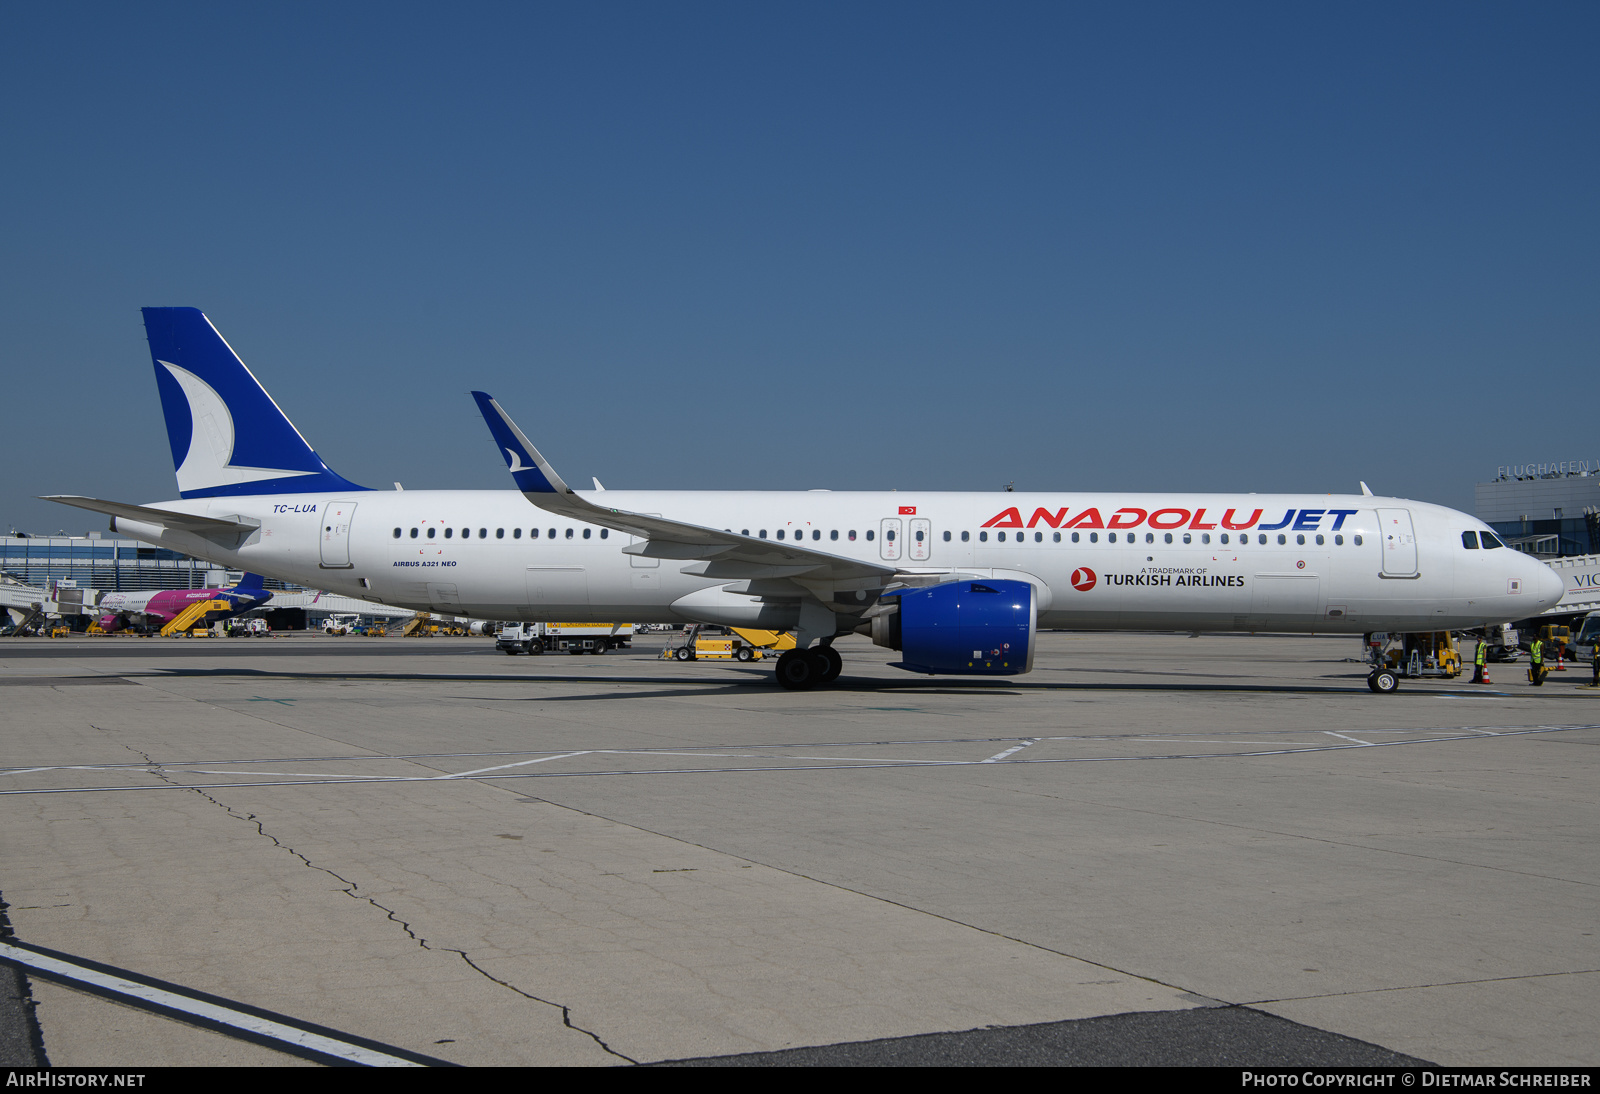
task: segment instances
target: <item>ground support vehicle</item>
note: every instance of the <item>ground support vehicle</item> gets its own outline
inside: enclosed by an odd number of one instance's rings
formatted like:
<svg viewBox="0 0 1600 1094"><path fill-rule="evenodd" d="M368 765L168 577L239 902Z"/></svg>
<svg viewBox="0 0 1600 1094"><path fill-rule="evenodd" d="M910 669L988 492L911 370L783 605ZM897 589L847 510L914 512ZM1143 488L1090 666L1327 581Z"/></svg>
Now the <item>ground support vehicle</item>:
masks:
<svg viewBox="0 0 1600 1094"><path fill-rule="evenodd" d="M608 650L629 647L634 634L634 625L617 623L523 623L502 626L496 638L496 647L509 655L521 653L536 655L544 653L603 654Z"/></svg>
<svg viewBox="0 0 1600 1094"><path fill-rule="evenodd" d="M1576 661L1586 663L1591 662L1594 656L1596 644L1600 641L1600 611L1587 613L1580 622L1570 643L1567 647L1570 656Z"/></svg>
<svg viewBox="0 0 1600 1094"><path fill-rule="evenodd" d="M784 651L795 648L794 637L786 632L693 625L681 631L680 638L664 647L661 655L662 659L685 661L702 660L732 660L747 662L764 659L773 652Z"/></svg>
<svg viewBox="0 0 1600 1094"><path fill-rule="evenodd" d="M1394 692L1401 678L1418 679L1428 677L1456 678L1461 673L1461 657L1453 633L1448 631L1396 634L1376 632L1365 636L1364 642L1371 671L1368 678L1368 687L1376 693Z"/></svg>

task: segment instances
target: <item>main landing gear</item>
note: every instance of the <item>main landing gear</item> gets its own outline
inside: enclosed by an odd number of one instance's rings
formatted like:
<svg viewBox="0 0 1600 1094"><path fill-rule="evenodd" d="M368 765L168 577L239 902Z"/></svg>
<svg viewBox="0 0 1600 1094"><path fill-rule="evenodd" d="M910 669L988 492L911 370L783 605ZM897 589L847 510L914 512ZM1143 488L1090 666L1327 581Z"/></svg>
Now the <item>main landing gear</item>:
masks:
<svg viewBox="0 0 1600 1094"><path fill-rule="evenodd" d="M785 652L778 659L776 667L776 677L780 685L787 690L808 690L820 684L831 682L839 676L842 670L842 657L829 645L823 645L804 650L794 649Z"/></svg>

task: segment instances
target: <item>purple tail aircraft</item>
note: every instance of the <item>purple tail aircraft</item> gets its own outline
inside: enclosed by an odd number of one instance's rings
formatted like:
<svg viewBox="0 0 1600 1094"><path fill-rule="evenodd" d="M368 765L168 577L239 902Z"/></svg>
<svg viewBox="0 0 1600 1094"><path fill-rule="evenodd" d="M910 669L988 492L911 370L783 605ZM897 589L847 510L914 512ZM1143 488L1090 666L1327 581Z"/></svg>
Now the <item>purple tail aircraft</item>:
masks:
<svg viewBox="0 0 1600 1094"><path fill-rule="evenodd" d="M229 617L247 612L271 599L272 593L264 588L263 578L256 574L246 573L237 586L225 589L179 589L132 593L109 593L103 596L98 606L101 613L98 624L105 631L117 631L132 625L160 628L175 618L194 602L220 599L234 606Z"/></svg>

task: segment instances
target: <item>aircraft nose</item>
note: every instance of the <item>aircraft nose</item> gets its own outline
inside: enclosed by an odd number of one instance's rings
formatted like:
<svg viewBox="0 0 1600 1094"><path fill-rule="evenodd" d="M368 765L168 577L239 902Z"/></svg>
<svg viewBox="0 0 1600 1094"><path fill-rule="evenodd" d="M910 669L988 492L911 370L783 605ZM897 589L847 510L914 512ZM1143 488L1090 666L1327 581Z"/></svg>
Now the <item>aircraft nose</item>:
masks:
<svg viewBox="0 0 1600 1094"><path fill-rule="evenodd" d="M1560 574L1550 566L1541 563L1538 568L1540 572L1537 578L1536 590L1541 604L1541 610L1553 607L1561 600L1565 592L1565 583Z"/></svg>

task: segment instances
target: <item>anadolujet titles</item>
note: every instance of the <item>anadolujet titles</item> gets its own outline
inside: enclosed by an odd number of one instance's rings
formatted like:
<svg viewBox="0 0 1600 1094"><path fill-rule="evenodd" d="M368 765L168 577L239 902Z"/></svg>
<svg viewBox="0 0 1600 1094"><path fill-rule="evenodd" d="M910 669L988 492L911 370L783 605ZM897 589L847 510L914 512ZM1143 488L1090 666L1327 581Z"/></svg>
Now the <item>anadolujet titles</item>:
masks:
<svg viewBox="0 0 1600 1094"><path fill-rule="evenodd" d="M1372 495L1280 494L626 491L570 488L494 399L473 393L516 491L376 491L355 485L328 468L200 310L148 307L145 322L177 477L179 498L139 506L71 495L52 499L110 515L114 531L234 568L402 607L501 620L720 624L795 632L797 647L778 660L777 679L788 689L805 689L834 679L843 667L833 639L857 631L902 654L898 668L929 674L1014 675L1030 671L1040 628L1366 633L1464 629L1535 615L1560 600L1564 584L1550 566L1502 545L1483 521L1442 506Z"/></svg>

